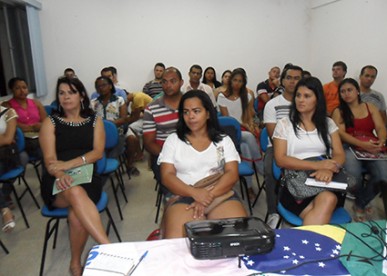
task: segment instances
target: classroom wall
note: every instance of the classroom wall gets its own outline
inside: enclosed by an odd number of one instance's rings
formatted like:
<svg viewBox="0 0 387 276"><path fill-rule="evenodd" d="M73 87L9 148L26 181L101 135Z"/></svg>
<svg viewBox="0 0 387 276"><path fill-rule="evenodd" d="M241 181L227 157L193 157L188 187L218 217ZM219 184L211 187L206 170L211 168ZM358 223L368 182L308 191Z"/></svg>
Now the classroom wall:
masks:
<svg viewBox="0 0 387 276"><path fill-rule="evenodd" d="M387 19L384 13L387 9L387 0L259 0L194 0L147 0L143 1L125 0L112 0L108 1L96 0L42 0L42 9L40 14L48 87L53 92L41 100L45 103L51 102L57 77L61 75L66 67L73 67L91 94L94 81L103 67L113 65L118 69L120 81L126 83L129 91L141 90L145 82L153 78L153 65L159 61L178 67L186 80L189 67L196 62L204 68L211 65L217 70L218 80L223 70L244 67L248 75L248 86L254 90L259 81L266 79L269 68L275 65L282 67L288 62L300 65L310 71L324 83L331 80L331 65L338 60L344 60L348 66L348 77L358 77L361 67L367 64L374 64L379 70L379 75L373 87L387 95L387 56L385 52L387 41L386 33Z"/></svg>
<svg viewBox="0 0 387 276"><path fill-rule="evenodd" d="M57 77L61 75L66 67L73 67L91 94L94 81L103 67L113 65L118 69L119 79L127 84L128 91L136 91L141 90L145 82L153 78L153 67L156 62L162 61L168 66L173 65L180 69L185 79L192 64L197 63L203 67L210 66L216 67L218 79L224 70L243 66L246 70L249 78L248 86L254 89L259 81L266 79L269 68L275 65L282 67L287 62L307 64L308 35L305 30L310 24L308 14L308 1L286 0L269 0L265 1L247 0L240 1L228 0L166 0L162 1L154 0L139 1L129 0L112 0L108 1L86 0L81 1L73 0L42 0L41 22L48 86L52 93L41 101L48 103L52 100Z"/></svg>
<svg viewBox="0 0 387 276"><path fill-rule="evenodd" d="M387 19L386 15L387 7L387 1L383 0L355 0L325 1L317 0L312 2L310 13L311 30L309 42L310 52L308 62L310 65L310 71L317 76L319 76L322 82L326 82L331 81L331 67L334 62L340 60L344 61L348 67L347 77L358 78L361 68L365 65L372 64L378 68L378 76L374 84L373 88L383 93L387 100L387 57L386 53L387 45Z"/></svg>

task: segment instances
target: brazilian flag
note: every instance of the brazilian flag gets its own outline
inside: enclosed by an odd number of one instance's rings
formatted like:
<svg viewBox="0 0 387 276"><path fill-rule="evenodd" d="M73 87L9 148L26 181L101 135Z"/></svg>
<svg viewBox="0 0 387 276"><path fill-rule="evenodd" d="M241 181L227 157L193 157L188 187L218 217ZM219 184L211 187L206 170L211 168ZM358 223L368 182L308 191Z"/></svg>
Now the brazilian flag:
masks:
<svg viewBox="0 0 387 276"><path fill-rule="evenodd" d="M358 223L351 223L340 226L346 229L346 233L342 245L340 256L345 255L339 259L349 272L352 275L365 275L369 276L374 275L387 275L386 244L386 223L385 219L380 221L370 221Z"/></svg>

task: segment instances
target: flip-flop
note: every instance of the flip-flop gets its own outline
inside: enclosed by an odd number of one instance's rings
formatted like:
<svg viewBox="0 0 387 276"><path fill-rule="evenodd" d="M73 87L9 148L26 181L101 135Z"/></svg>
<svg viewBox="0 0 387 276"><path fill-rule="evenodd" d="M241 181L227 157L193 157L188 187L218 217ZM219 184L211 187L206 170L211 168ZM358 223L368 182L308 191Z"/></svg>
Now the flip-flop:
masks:
<svg viewBox="0 0 387 276"><path fill-rule="evenodd" d="M4 216L11 211L7 208L3 208L1 214L2 212L3 224L2 231L6 233L8 233L12 231L15 228L16 224L14 219L15 219L14 215L13 214L10 220L9 218L6 222L4 219Z"/></svg>

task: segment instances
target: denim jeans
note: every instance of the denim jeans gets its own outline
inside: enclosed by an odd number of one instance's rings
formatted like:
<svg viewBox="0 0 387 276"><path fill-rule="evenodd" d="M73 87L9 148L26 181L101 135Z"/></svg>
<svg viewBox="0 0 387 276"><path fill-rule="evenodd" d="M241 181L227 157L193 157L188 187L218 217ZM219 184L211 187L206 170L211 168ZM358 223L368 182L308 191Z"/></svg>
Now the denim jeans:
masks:
<svg viewBox="0 0 387 276"><path fill-rule="evenodd" d="M351 150L346 146L345 147L346 160L344 166L348 173L352 175L356 178L356 186L354 194L356 197L355 203L358 208L364 209L369 202L378 194L379 190L379 184L382 182L383 185L387 185L387 160L357 160ZM366 173L370 175L370 177L366 184L363 181L363 174Z"/></svg>
<svg viewBox="0 0 387 276"><path fill-rule="evenodd" d="M240 146L241 150L242 156L248 159L255 160L260 158L261 156L260 150L255 136L250 132L248 131L242 131L241 144ZM262 160L257 160L259 161L255 161L255 165L258 171L262 174L263 168L263 164ZM246 178L247 186L250 187L252 186L252 176L247 176L249 177L244 177ZM251 168L252 166L252 162L247 161L249 164ZM247 160L243 160L241 161L245 161Z"/></svg>

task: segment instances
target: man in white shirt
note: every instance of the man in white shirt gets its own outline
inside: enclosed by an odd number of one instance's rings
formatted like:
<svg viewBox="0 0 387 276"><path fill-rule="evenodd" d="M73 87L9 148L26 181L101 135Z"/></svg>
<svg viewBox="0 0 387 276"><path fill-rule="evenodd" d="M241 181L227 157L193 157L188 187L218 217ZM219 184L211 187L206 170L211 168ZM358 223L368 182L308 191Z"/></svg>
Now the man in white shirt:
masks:
<svg viewBox="0 0 387 276"><path fill-rule="evenodd" d="M268 219L267 221L268 225L274 229L277 225L279 220L279 216L277 213L277 196L275 191L276 189L276 181L273 176L272 168L273 158L273 148L271 142L271 138L273 134L277 121L284 117L289 115L290 107L297 83L302 77L302 73L303 71L301 67L294 65L289 66L282 72L280 81L282 86L284 87L284 92L280 95L267 102L264 109L264 121L270 140L264 158L264 175L266 187L266 195L268 214Z"/></svg>
<svg viewBox="0 0 387 276"><path fill-rule="evenodd" d="M201 90L207 93L209 96L215 108L217 105L216 100L211 87L208 85L200 82L200 80L202 76L202 67L196 64L191 66L188 74L189 76L189 81L185 82L184 83L181 89L183 93L183 94L188 91L195 90Z"/></svg>

